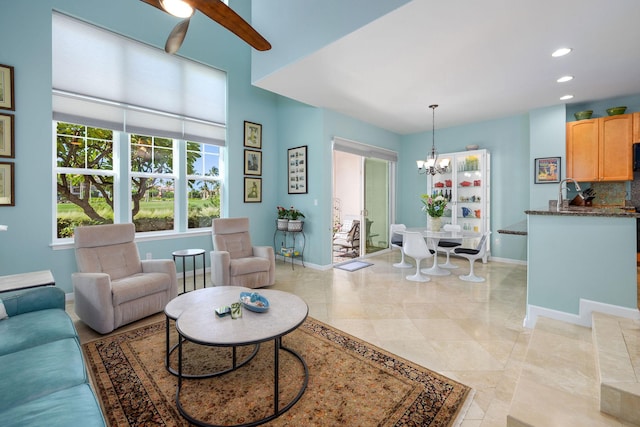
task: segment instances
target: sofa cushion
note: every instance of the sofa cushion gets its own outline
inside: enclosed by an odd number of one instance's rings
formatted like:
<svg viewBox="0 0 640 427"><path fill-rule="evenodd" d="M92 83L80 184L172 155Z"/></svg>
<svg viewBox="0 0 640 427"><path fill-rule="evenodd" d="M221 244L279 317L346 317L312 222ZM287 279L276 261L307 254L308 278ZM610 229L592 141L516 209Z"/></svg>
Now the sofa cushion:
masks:
<svg viewBox="0 0 640 427"><path fill-rule="evenodd" d="M76 332L72 321L63 309L48 309L38 311L30 312L11 317L1 322L0 323L0 356L64 338L72 338L76 337Z"/></svg>
<svg viewBox="0 0 640 427"><path fill-rule="evenodd" d="M76 338L66 338L0 356L0 367L2 367L2 381L0 381L0 411L4 411L17 405L40 398L54 392L88 382L80 346ZM48 423L44 425L52 425Z"/></svg>
<svg viewBox="0 0 640 427"><path fill-rule="evenodd" d="M231 276L238 276L258 272L262 272L269 271L270 266L270 262L268 259L259 257L246 257L248 258L231 259L230 264L230 272Z"/></svg>
<svg viewBox="0 0 640 427"><path fill-rule="evenodd" d="M102 427L106 426L100 407L88 383L82 384L53 393L46 396L17 405L8 409L1 414L0 421L3 427L38 427L45 426L68 427Z"/></svg>
<svg viewBox="0 0 640 427"><path fill-rule="evenodd" d="M112 281L112 294L114 307L122 304L122 303L148 296L155 293L165 292L171 287L171 279L169 275L162 273L141 273L118 280Z"/></svg>
<svg viewBox="0 0 640 427"><path fill-rule="evenodd" d="M4 320L4 319L8 318L8 317L4 304L0 298L0 320Z"/></svg>

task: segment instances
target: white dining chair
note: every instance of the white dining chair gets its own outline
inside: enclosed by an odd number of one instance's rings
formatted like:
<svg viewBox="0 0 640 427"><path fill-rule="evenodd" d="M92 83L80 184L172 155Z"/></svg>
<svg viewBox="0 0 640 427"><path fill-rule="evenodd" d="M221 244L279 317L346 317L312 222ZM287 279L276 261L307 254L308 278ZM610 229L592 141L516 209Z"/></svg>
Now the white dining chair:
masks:
<svg viewBox="0 0 640 427"><path fill-rule="evenodd" d="M462 280L472 282L484 282L485 278L474 275L474 263L476 260L484 257L486 250L486 246L488 238L491 232L489 231L483 235L476 248L476 249L465 248L461 247L454 249L454 253L469 260L470 264L470 271L468 275L461 275L458 277Z"/></svg>
<svg viewBox="0 0 640 427"><path fill-rule="evenodd" d="M411 281L424 282L430 281L430 278L421 274L420 264L422 260L427 259L433 256L427 245L423 236L420 232L404 232L403 250L407 257L408 256L415 259L416 263L416 274L406 276L406 279Z"/></svg>
<svg viewBox="0 0 640 427"><path fill-rule="evenodd" d="M459 267L450 262L450 255L456 247L460 247L462 243L461 239L457 240L449 240L445 239L439 241L438 246L438 250L446 253L446 262L440 265L440 267L451 269L455 269ZM449 224L445 224L443 228L444 231L453 232L460 232L463 228L459 225Z"/></svg>
<svg viewBox="0 0 640 427"><path fill-rule="evenodd" d="M403 233L406 229L406 226L403 224L390 224L390 245L391 249L399 249L401 254L401 262L393 264L394 267L399 268L409 268L413 267L411 263L406 262L405 258L405 254L403 248L403 242L404 238Z"/></svg>

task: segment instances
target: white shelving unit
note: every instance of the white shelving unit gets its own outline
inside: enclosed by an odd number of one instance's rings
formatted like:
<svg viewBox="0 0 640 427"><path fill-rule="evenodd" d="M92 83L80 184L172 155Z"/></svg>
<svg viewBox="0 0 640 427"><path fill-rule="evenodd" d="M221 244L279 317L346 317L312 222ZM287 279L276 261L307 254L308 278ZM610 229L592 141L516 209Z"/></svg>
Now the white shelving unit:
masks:
<svg viewBox="0 0 640 427"><path fill-rule="evenodd" d="M490 229L490 155L486 149L478 150L440 154L438 160L447 158L450 162L449 172L444 174L437 174L428 178L427 182L429 194L442 193L449 201L442 219L443 225L447 223L462 225L463 231L474 231L480 233L484 233ZM466 242L465 246L474 246L477 242ZM486 246L489 250L489 241Z"/></svg>

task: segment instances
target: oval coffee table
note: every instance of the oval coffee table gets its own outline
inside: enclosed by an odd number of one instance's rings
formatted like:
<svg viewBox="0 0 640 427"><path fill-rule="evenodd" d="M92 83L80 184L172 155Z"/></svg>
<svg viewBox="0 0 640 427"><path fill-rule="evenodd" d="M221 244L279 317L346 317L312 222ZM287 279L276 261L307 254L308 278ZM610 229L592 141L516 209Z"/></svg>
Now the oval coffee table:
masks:
<svg viewBox="0 0 640 427"><path fill-rule="evenodd" d="M164 310L166 321L166 347L165 366L168 372L174 375L178 375L178 371L170 366L170 355L177 349L178 344L170 345L170 320L176 321L181 314L188 308L197 306L210 308L212 315L214 308L225 305L229 305L228 301L237 301L240 292L253 292L251 288L224 286L205 288L182 294L173 299L166 305ZM236 347L232 348L232 368L214 373L206 374L182 374L183 378L205 378L223 374L243 365L251 360L259 350L259 345L256 345L254 351L245 359L238 363L236 361Z"/></svg>
<svg viewBox="0 0 640 427"><path fill-rule="evenodd" d="M220 317L215 315L212 304L194 304L187 308L177 317L176 326L179 335L178 344L178 383L176 395L176 403L179 411L189 422L201 426L214 426L195 418L186 412L180 402L180 392L184 376L182 374L182 344L185 340L205 346L226 347L244 346L274 340L274 346L274 413L264 418L241 425L246 426L255 426L273 420L291 408L302 396L307 387L309 375L306 363L300 355L282 344L282 337L297 329L305 320L308 314L308 306L301 298L293 294L276 290L262 289L256 291L269 300L269 309L262 313L253 312L243 307L242 317L233 320L230 316ZM304 370L304 379L301 387L296 396L281 409L279 407L279 350L286 351L295 357L301 364ZM216 298L217 306L230 304L239 300L241 290L246 292L246 288L234 287L221 287L227 288L232 292L223 294Z"/></svg>

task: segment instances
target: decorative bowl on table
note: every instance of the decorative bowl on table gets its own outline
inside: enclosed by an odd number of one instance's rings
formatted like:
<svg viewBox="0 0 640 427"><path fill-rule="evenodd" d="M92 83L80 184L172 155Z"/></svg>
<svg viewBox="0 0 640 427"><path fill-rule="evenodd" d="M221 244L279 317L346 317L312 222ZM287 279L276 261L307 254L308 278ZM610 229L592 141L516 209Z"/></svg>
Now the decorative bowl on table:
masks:
<svg viewBox="0 0 640 427"><path fill-rule="evenodd" d="M586 111L582 111L574 113L575 118L578 120L590 119L592 117L593 111L594 110L584 110Z"/></svg>
<svg viewBox="0 0 640 427"><path fill-rule="evenodd" d="M624 114L627 108L626 106L619 106L617 107L613 107L606 110L607 114L610 116L619 115Z"/></svg>
<svg viewBox="0 0 640 427"><path fill-rule="evenodd" d="M269 307L269 302L267 298L261 295L256 292L240 292L240 301L245 308L251 311L258 312L266 312Z"/></svg>

